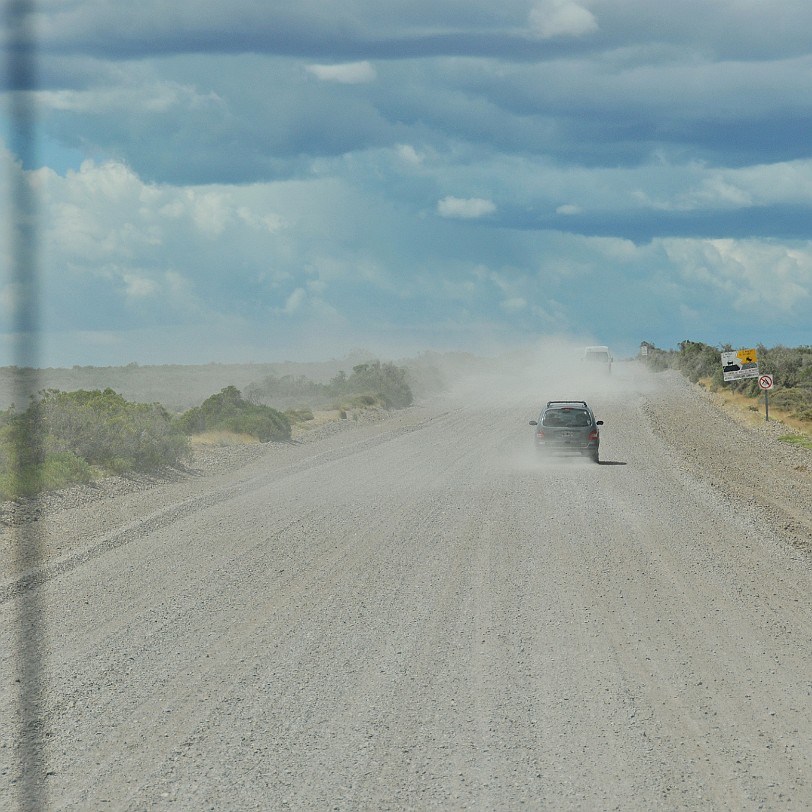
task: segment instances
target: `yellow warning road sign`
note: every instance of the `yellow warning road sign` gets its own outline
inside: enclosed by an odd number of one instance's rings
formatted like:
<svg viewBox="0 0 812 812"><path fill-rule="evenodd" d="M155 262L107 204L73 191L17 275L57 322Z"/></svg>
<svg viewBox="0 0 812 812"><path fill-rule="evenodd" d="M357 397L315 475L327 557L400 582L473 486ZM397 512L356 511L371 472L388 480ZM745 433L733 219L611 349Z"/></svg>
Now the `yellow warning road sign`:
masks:
<svg viewBox="0 0 812 812"><path fill-rule="evenodd" d="M725 381L730 381L753 377L758 377L759 373L757 357L757 351L754 349L744 349L736 351L726 351L721 353L721 359L723 367L723 377Z"/></svg>

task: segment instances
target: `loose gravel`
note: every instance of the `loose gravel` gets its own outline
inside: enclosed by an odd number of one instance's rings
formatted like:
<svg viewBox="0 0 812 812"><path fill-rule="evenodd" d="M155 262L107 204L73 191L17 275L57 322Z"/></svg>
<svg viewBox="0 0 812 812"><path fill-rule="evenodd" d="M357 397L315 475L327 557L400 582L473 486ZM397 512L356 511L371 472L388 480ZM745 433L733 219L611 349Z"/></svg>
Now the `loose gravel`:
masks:
<svg viewBox="0 0 812 812"><path fill-rule="evenodd" d="M4 561L0 598L0 731L14 731L0 742L0 808L56 810L359 810L454 809L793 810L812 809L812 575L809 452L781 444L769 431L744 429L684 379L618 363L610 381L562 381L501 377L471 382L447 398L371 421L328 427L299 442L216 452L167 478L110 484L110 493L63 496L35 521L6 527L4 538L36 527L37 556ZM604 421L600 466L582 459L536 460L528 423L545 399L584 394Z"/></svg>

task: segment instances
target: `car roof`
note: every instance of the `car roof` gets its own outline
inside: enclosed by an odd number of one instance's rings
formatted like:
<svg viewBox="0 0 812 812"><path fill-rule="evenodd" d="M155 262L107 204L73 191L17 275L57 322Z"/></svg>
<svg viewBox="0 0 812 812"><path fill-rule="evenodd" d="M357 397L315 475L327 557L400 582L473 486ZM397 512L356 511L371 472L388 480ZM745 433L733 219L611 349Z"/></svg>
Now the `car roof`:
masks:
<svg viewBox="0 0 812 812"><path fill-rule="evenodd" d="M544 409L580 408L589 410L590 408L586 402L587 401L581 401L572 400L568 401L548 401Z"/></svg>

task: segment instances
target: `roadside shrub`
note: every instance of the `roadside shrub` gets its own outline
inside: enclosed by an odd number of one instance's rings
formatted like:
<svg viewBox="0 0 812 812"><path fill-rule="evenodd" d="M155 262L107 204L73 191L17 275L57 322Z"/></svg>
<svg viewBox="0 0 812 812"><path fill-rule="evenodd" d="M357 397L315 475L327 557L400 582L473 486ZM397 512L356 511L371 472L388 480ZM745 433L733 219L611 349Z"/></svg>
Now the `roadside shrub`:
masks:
<svg viewBox="0 0 812 812"><path fill-rule="evenodd" d="M647 366L652 370L656 372L660 372L670 368L669 357L665 351L650 349L649 354L645 357Z"/></svg>
<svg viewBox="0 0 812 812"><path fill-rule="evenodd" d="M243 398L239 390L233 386L228 386L218 393L207 398L200 407L196 407L184 413L177 419L176 424L180 430L187 434L196 434L208 431L228 431L252 436L263 442L287 440L291 438L291 421L286 415L268 406L251 403Z"/></svg>
<svg viewBox="0 0 812 812"><path fill-rule="evenodd" d="M380 402L387 408L405 408L413 403L413 395L407 380L407 370L390 363L384 363L377 360L353 366L352 375L348 376L342 371L330 381L329 389L335 397L350 396L366 396L371 398L370 405Z"/></svg>
<svg viewBox="0 0 812 812"><path fill-rule="evenodd" d="M245 390L244 398L253 404L275 399L280 400L294 399L300 401L319 400L324 397L326 385L315 382L303 376L295 376L287 375L280 377L270 375L258 382L250 384Z"/></svg>
<svg viewBox="0 0 812 812"><path fill-rule="evenodd" d="M720 350L715 347L700 342L684 341L680 343L680 351L676 355L676 367L690 380L695 383L701 378L710 378L713 385L721 384L723 380L723 372L720 361Z"/></svg>
<svg viewBox="0 0 812 812"><path fill-rule="evenodd" d="M348 411L366 411L374 409L387 409L387 405L382 397L368 394L356 395L343 398L335 404L335 408L344 414Z"/></svg>
<svg viewBox="0 0 812 812"><path fill-rule="evenodd" d="M302 407L295 409L287 409L284 413L291 423L302 423L312 421L315 419L312 409L309 407Z"/></svg>
<svg viewBox="0 0 812 812"><path fill-rule="evenodd" d="M74 484L85 484L93 480L93 470L86 461L68 452L64 452L47 456L43 462L33 466L26 466L15 472L7 471L0 474L0 499L6 500L21 497L35 496L39 491L56 490Z"/></svg>
<svg viewBox="0 0 812 812"><path fill-rule="evenodd" d="M775 408L788 412L791 416L801 420L812 420L812 390L805 388L779 388L770 392L770 404Z"/></svg>
<svg viewBox="0 0 812 812"><path fill-rule="evenodd" d="M413 404L413 393L409 382L416 379L425 391L439 391L443 384L439 371L426 361L413 370L390 363L374 360L355 365L350 375L341 370L326 384L318 383L301 376L269 376L245 388L245 399L249 404L272 403L286 409L295 422L295 414L303 404L324 406L351 397L367 396L371 398L370 404L390 409L402 408ZM197 413L184 413L184 424L188 430L199 430L203 418Z"/></svg>
<svg viewBox="0 0 812 812"><path fill-rule="evenodd" d="M188 455L188 440L173 427L170 415L160 404L142 404L129 402L110 388L103 390L65 392L50 390L45 391L39 403L42 436L46 455L69 453L103 469L121 473L128 471L146 471L170 465L176 465Z"/></svg>
<svg viewBox="0 0 812 812"><path fill-rule="evenodd" d="M220 427L238 434L244 434L255 437L262 442L290 439L290 424L285 415L267 407L261 407L263 411L248 411L222 420Z"/></svg>
<svg viewBox="0 0 812 812"><path fill-rule="evenodd" d="M177 464L189 454L189 440L174 428L169 414L158 404L130 403L112 389L69 392L46 390L23 412L8 410L0 421L0 495L4 499L33 495L42 490L58 489L73 483L89 483L95 472L120 473L152 470Z"/></svg>

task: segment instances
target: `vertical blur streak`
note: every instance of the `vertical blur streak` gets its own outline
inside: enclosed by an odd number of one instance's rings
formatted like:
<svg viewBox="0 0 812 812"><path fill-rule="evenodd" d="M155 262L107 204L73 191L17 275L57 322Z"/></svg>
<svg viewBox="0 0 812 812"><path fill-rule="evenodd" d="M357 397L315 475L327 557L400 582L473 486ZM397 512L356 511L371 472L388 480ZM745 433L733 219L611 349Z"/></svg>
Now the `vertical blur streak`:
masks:
<svg viewBox="0 0 812 812"><path fill-rule="evenodd" d="M35 166L36 128L33 92L36 88L36 55L33 18L35 9L33 0L6 0L7 76L9 95L9 147L15 163L9 167L10 196L7 221L10 229L10 280L13 304L12 329L14 340L15 383L14 400L18 415L22 415L39 389L37 371L39 367L38 268L38 218L36 192L24 170ZM39 592L35 587L17 599L15 623L16 640L14 684L17 689L14 732L15 774L19 810L46 810L43 698L45 660L43 614ZM24 430L15 432L14 474L18 490L38 490L42 444L37 416L31 412L32 419L23 421ZM22 569L34 568L41 559L42 536L36 521L16 525L14 538L16 563L25 565ZM32 513L36 515L39 506L34 505Z"/></svg>

